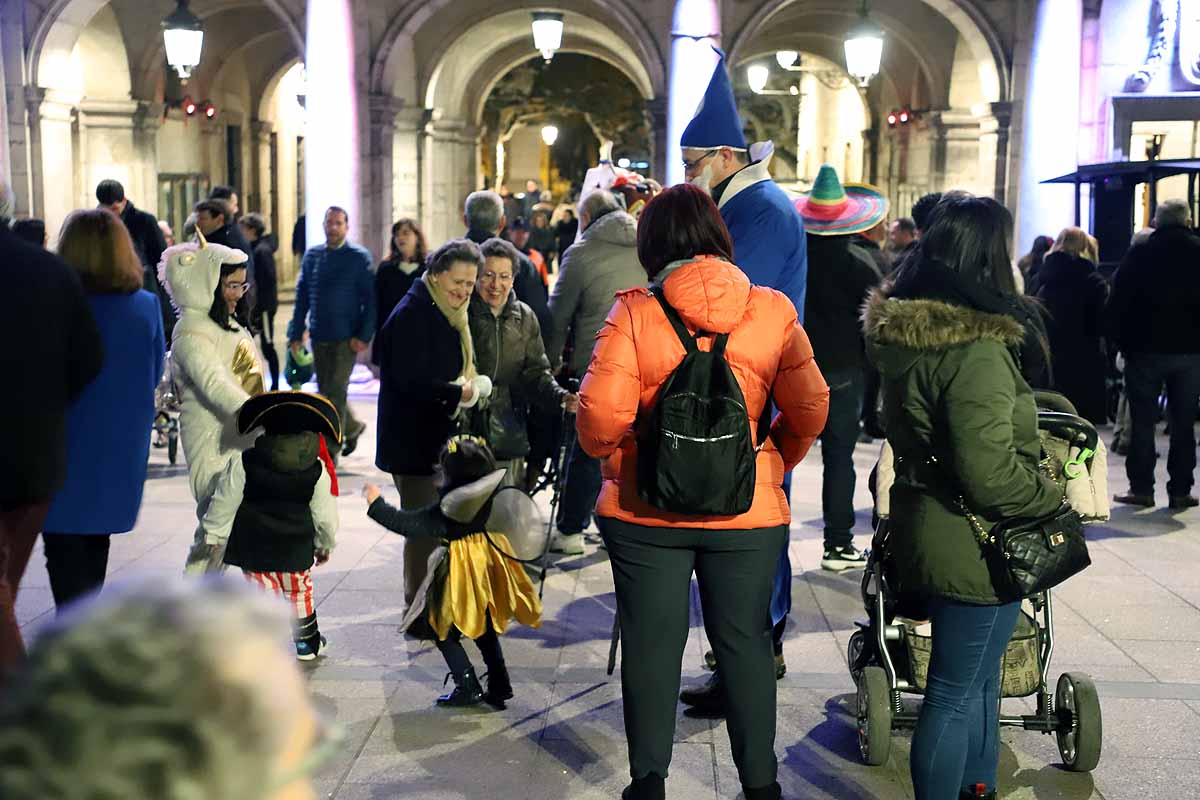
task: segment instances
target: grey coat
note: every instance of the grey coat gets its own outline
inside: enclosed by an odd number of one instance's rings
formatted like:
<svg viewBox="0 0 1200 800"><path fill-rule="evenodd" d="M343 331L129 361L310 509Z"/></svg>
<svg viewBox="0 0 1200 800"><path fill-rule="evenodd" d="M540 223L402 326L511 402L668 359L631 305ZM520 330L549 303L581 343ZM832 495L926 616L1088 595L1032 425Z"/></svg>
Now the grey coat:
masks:
<svg viewBox="0 0 1200 800"><path fill-rule="evenodd" d="M574 348L568 365L572 376L581 377L586 373L596 338L614 302L614 297L618 292L647 285L647 277L638 259L636 248L637 234L636 221L626 212L613 211L597 220L584 231L580 240L569 248L563 257L558 278L553 288L549 301L550 312L554 322L553 338L547 342L547 353L556 370L561 362L564 347L570 342Z"/></svg>

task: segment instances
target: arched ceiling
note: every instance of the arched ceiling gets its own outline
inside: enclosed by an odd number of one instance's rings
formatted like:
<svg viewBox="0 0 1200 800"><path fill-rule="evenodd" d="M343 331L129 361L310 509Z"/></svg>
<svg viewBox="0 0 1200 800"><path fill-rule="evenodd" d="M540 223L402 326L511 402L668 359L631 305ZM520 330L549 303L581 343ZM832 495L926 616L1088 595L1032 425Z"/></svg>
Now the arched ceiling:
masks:
<svg viewBox="0 0 1200 800"><path fill-rule="evenodd" d="M175 0L52 0L31 27L28 60L30 71L42 86L64 58L68 58L81 31L101 8L111 5L123 34L130 66L133 96L142 99L161 97L163 78L162 19L175 8ZM302 53L305 0L193 0L190 8L205 24L204 58L197 74L218 69L222 57L238 50L256 37L271 33L274 48L294 53Z"/></svg>
<svg viewBox="0 0 1200 800"><path fill-rule="evenodd" d="M429 97L449 97L472 81L474 73L497 53L523 40L532 52L531 13L540 9L564 12L564 40L587 40L588 52L620 67L647 97L663 96L666 85L666 64L654 36L630 0L574 0L569 8L546 6L543 0L515 0L495 14L494 6L473 11L469 0L423 0L409 3L392 18L375 55L371 70L371 92L393 95L429 105ZM468 116L475 103L468 103L455 116ZM438 102L436 107L449 108L457 103ZM452 87L449 96L443 89Z"/></svg>
<svg viewBox="0 0 1200 800"><path fill-rule="evenodd" d="M458 35L434 64L425 85L423 96L426 107L440 109L449 117L475 122L483 102L494 83L516 64L534 54L529 12L518 10L499 14L475 25ZM654 97L654 83L650 74L623 38L602 23L575 13L566 12L564 16L564 49L593 55L615 66L628 76L644 97Z"/></svg>
<svg viewBox="0 0 1200 800"><path fill-rule="evenodd" d="M982 93L978 101L997 102L1007 89L1008 66L995 31L971 5L972 0L889 0L887 4L875 3L870 10L871 19L885 30L885 44L881 70L895 85L900 101L947 108L955 50L961 39L971 49L971 55L981 63ZM728 41L731 57L741 59L743 53L771 51L778 49L806 49L842 63L842 56L817 42L818 36L839 43L857 21L856 4L843 0L773 0L764 4Z"/></svg>

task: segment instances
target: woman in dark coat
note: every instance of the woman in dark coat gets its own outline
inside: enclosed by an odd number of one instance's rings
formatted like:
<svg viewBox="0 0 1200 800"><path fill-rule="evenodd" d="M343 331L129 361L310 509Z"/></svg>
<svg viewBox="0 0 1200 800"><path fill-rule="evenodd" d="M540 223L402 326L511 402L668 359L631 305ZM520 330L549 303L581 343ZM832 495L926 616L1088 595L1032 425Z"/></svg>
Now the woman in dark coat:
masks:
<svg viewBox="0 0 1200 800"><path fill-rule="evenodd" d="M1106 380L1107 362L1102 334L1102 314L1108 295L1108 286L1089 256L1087 234L1079 228L1066 228L1040 267L1038 297L1045 307L1054 387L1071 401L1080 415L1097 424L1107 423Z"/></svg>
<svg viewBox="0 0 1200 800"><path fill-rule="evenodd" d="M392 312L423 272L427 251L426 239L421 229L413 219L404 218L396 221L392 227L390 250L388 257L378 265L375 280L375 293L377 306L376 325L376 335L381 330ZM378 364L378 355L373 353L373 361Z"/></svg>
<svg viewBox="0 0 1200 800"><path fill-rule="evenodd" d="M253 308L251 312L251 328L257 328L260 336L260 346L271 376L271 391L278 391L280 369L278 353L275 344L275 315L278 309L278 283L275 253L278 248L278 238L273 234L267 235L265 220L259 213L248 213L237 222L253 251Z"/></svg>
<svg viewBox="0 0 1200 800"><path fill-rule="evenodd" d="M552 374L536 316L529 306L517 299L512 287L520 256L514 245L502 239L494 238L483 243L481 249L485 263L469 306L469 316L478 372L491 378L493 389L490 399L468 412L470 431L487 441L500 467L506 469L505 485L523 486L525 457L531 452L527 427L532 405L547 413L557 413L564 405L571 414L577 410L578 398L559 386Z"/></svg>
<svg viewBox="0 0 1200 800"><path fill-rule="evenodd" d="M1031 317L1015 302L1017 291L1008 251L1013 219L1004 207L992 199L957 194L941 200L918 247L895 278L869 299L863 318L869 354L881 374L885 426L896 457L896 481L892 488L888 560L896 594L933 623L932 653L925 696L909 756L916 800L948 800L962 796L995 798L999 751L998 703L1001 660L1016 625L1022 600L994 582L989 560L959 504L959 498L988 528L1004 519L1042 517L1059 509L1064 493L1037 469L1041 451L1033 389L1022 375L1021 352L1029 336Z"/></svg>
<svg viewBox="0 0 1200 800"><path fill-rule="evenodd" d="M460 409L475 405L483 395L490 394L490 380L477 376L467 310L483 260L478 246L466 239L448 241L429 258L426 271L413 285L388 318L376 339L380 371L376 467L393 475L403 510L418 509L438 502L438 494L434 476L436 460L444 444L455 432ZM406 604L411 605L425 576L426 564L436 542L420 539L404 540L404 588Z"/></svg>
<svg viewBox="0 0 1200 800"><path fill-rule="evenodd" d="M104 585L111 535L131 531L137 522L147 470L151 429L155 413L154 391L163 370L165 339L158 298L143 289L143 270L131 239L120 219L106 209L75 211L63 226L58 249L61 257L79 273L97 323L106 356L101 371L69 409L67 417L67 470L65 486L56 494L43 527L43 540L52 592L58 608Z"/></svg>

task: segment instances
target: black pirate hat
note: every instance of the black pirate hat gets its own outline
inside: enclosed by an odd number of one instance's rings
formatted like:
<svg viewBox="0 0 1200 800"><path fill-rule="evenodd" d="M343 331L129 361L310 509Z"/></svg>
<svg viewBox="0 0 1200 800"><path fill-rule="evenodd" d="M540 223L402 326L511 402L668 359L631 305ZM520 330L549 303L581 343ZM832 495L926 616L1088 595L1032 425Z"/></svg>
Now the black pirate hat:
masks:
<svg viewBox="0 0 1200 800"><path fill-rule="evenodd" d="M238 412L237 423L238 432L243 435L261 426L268 434L288 434L308 431L320 434L336 443L341 443L341 422L336 408L325 398L316 394L294 391L273 391L259 394L246 401Z"/></svg>

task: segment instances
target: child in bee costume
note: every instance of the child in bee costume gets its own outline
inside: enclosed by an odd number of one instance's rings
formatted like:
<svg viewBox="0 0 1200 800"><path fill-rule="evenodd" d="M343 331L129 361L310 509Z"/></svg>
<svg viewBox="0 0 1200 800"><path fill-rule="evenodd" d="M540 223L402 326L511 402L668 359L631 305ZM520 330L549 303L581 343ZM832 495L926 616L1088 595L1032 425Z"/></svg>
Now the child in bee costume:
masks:
<svg viewBox="0 0 1200 800"><path fill-rule="evenodd" d="M264 431L244 453L231 461L223 474L202 523L208 544L224 545L224 564L241 568L248 580L286 599L296 615L294 637L298 660L314 660L327 643L319 631L313 599L312 566L326 563L334 546L338 520L336 505L336 478L322 454L323 437L338 443L341 433L337 410L325 397L300 392L279 391L260 394L245 402L237 413L236 424L241 436L260 428Z"/></svg>
<svg viewBox="0 0 1200 800"><path fill-rule="evenodd" d="M363 491L369 503L368 516L385 527L405 537L424 537L442 540L430 558L427 576L417 597L425 596L425 603L415 602L401 625L404 630L422 613L426 614L456 687L436 701L441 706L470 706L485 701L500 709L513 694L498 635L514 619L533 628L541 625L541 601L521 563L510 557L515 551L507 536L488 527L492 500L505 475L481 438L462 436L450 440L440 454L441 502L415 511L402 511L382 500L377 486L367 485ZM487 667L487 687L484 691L461 641L463 635L475 640Z"/></svg>

